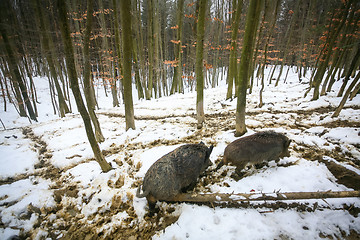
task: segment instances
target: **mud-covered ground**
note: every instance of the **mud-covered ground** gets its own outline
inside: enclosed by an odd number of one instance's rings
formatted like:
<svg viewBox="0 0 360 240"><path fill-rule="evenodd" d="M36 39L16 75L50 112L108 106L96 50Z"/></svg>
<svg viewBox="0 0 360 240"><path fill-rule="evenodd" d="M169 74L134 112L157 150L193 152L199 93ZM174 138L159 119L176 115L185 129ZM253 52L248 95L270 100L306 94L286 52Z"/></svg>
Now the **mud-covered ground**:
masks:
<svg viewBox="0 0 360 240"><path fill-rule="evenodd" d="M174 223L183 226L178 221L185 206L193 205L189 203L158 203L159 212L153 216L149 216L145 199L136 198L135 193L148 167L158 158L182 144L203 142L207 145L215 145L211 158L212 163L193 191L207 193L218 191L236 192L243 190L249 192L293 191L360 190L360 127L359 100L348 103L339 119L330 117L335 108L333 97L318 106L306 99L302 100L302 93L282 99L271 98L263 108L257 108L256 95L248 101L246 122L249 133L271 129L286 134L292 141L290 148L291 157L277 162L262 163L247 171L240 177L234 174L234 167L225 166L215 172L215 166L222 158L223 151L227 144L234 140L235 114L235 101L223 100L225 90L211 89L208 93L205 124L201 130L197 129L193 105L185 103L194 101L193 93L147 102L140 102L135 105L136 119L136 130L124 131L125 123L123 114L115 109L103 109L97 112L106 140L100 146L107 161L115 168L107 173L102 173L94 159L86 138L81 119L78 114L69 115L65 118L18 126L0 131L0 146L7 163L1 162L9 171L2 170L0 181L0 238L27 239L149 239L155 236L161 239L171 239L163 233ZM220 209L229 208L255 211L261 215L276 214L278 210L314 214L323 211L339 211L352 219L347 226L334 224L333 229L316 229L313 233L319 238L359 239L360 228L352 226L359 222L360 198L350 198L335 202L319 199L308 201L292 201L241 203L202 203L207 208L213 209L214 213ZM276 176L278 170L285 174L293 167L319 168L323 172L313 178L316 184L306 182L290 184L291 178L287 182L280 179L278 183L262 183L270 176ZM16 164L24 164L24 169L11 173L11 165L6 165L10 161L20 158L29 158L30 162L20 161ZM297 239L291 232L281 231L272 235L265 235L264 238ZM300 231L308 232L312 231L311 223L306 221ZM175 101L184 103L174 103L170 111L164 107L166 101ZM197 239L189 233L185 236L174 236L174 239ZM255 184L244 188L240 185L249 183L252 178ZM20 152L24 154L11 156L10 152Z"/></svg>
<svg viewBox="0 0 360 240"><path fill-rule="evenodd" d="M42 229L48 232L47 237L54 239L96 239L100 238L109 239L147 239L176 221L180 213L175 211L175 206L179 203L162 203L159 213L153 217L147 216L147 213L141 221L133 208L134 194L135 190L142 181L136 177L136 173L141 167L141 163L135 164L133 157L137 152L161 146L177 145L187 143L197 143L201 141L217 146L218 142L215 136L223 132L231 132L234 127L235 114L232 110L225 114L207 114L205 126L200 130L196 129L194 116L174 117L165 117L154 119L146 119L138 118L137 121L146 121L146 125L178 124L189 132L185 137L174 139L150 141L146 143L129 141L119 145L115 142L107 148L102 148L105 156L115 155L119 156L114 160L123 170L114 173L107 183L108 187L114 192L123 187L126 177L131 183L126 194L126 200L120 195L114 194L107 209L90 215L86 217L76 205L78 199L86 204L93 200L94 194L102 189L94 189L92 194L82 195L84 188L75 181L67 171L87 162L94 162L91 158L83 159L77 163L64 168L54 167L51 163L53 152L41 135L36 135L30 126L21 129L22 137L29 139L33 150L37 152L39 161L35 164L33 173L23 174L1 180L1 185L10 184L20 180L41 178L51 181L50 190L53 194L55 204L51 207L39 208L29 205L26 212L18 217L22 219L31 219L34 213L38 218L30 231L25 231L19 226L20 233L18 237L23 238L38 236ZM360 176L342 165L330 161L324 160L324 156L331 157L339 162L360 169L359 160L348 151L343 151L343 143L330 140L331 144L335 145L335 152L324 149L320 146L315 147L296 141L291 144L290 150L292 155L297 155L309 161L318 161L324 163L336 178L338 183L353 189L360 190ZM234 169L229 167L217 174L214 174L215 164L223 157L219 155L215 161L213 166L208 169L205 176L200 179L195 191L209 192L210 190L207 186L217 183L221 185L224 179L228 174L238 181L238 176L232 173ZM299 136L306 135L306 129L311 126L298 126L297 119L311 118L311 114L323 112L322 108L307 112L293 112L289 124L285 123L278 124L274 121L263 125L262 128L273 128L296 129ZM271 209L292 208L301 211L314 211L315 208L303 203L289 203L280 202L269 204L228 204L224 203L216 205L223 207L261 208L265 206ZM351 127L360 130L360 122L341 121L323 124L326 129L333 127ZM115 229L110 229L106 227L119 213L126 215ZM343 209L358 218L360 208L344 204ZM98 114L105 116L110 122L123 122L123 116L104 114ZM258 121L263 121L263 116L259 113L250 113L248 118ZM1 207L10 207L17 202L6 202L6 196L2 196ZM358 233L352 231L350 239L357 239ZM257 170L268 167L266 163L256 166ZM359 149L358 145L350 145L345 147ZM75 154L66 158L77 158L81 154ZM293 162L282 165L286 167L297 163ZM1 223L0 227L7 227L5 223ZM324 135L326 130L319 135ZM94 201L100 201L101 197ZM213 207L213 203L208 205ZM66 127L63 131L67 131Z"/></svg>

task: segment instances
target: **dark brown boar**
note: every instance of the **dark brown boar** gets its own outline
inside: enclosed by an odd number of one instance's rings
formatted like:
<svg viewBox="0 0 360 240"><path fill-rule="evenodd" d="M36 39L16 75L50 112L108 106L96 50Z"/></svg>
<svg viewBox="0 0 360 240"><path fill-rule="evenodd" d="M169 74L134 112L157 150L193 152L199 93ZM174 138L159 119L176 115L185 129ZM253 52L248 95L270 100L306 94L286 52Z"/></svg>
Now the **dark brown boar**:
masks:
<svg viewBox="0 0 360 240"><path fill-rule="evenodd" d="M154 211L156 202L157 200L170 201L178 194L191 189L196 185L198 177L200 176L211 163L209 157L214 146L207 148L203 142L199 144L189 144L181 146L157 160L149 169L145 175L142 186L142 194L140 185L137 191L136 196L140 198L142 197L146 197L149 205L150 212Z"/></svg>
<svg viewBox="0 0 360 240"><path fill-rule="evenodd" d="M236 172L239 173L248 164L255 164L264 161L277 160L281 158L290 156L288 149L291 140L284 135L273 131L265 131L263 132L259 132L249 136L243 137L232 142L225 148L223 161L218 164L217 169L218 169L225 164L230 164L236 167Z"/></svg>

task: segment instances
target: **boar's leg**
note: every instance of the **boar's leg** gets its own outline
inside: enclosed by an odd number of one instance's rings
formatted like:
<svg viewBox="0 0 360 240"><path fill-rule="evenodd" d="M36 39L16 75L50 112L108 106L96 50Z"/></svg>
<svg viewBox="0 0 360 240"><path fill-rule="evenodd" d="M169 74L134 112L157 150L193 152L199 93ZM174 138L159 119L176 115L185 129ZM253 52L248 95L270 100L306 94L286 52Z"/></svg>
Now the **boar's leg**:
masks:
<svg viewBox="0 0 360 240"><path fill-rule="evenodd" d="M218 171L224 164L224 160L221 160L217 166L215 170L216 171Z"/></svg>
<svg viewBox="0 0 360 240"><path fill-rule="evenodd" d="M156 209L156 204L157 200L150 194L146 197L148 202L149 208L149 215L152 216L160 210L158 209Z"/></svg>

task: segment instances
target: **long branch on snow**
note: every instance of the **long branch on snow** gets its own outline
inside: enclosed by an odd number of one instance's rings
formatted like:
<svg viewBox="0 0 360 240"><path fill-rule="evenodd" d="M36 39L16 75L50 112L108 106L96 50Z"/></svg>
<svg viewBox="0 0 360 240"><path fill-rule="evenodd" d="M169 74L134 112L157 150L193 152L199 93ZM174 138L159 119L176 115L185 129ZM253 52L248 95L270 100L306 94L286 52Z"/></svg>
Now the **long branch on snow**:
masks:
<svg viewBox="0 0 360 240"><path fill-rule="evenodd" d="M272 193L222 193L202 194L186 193L177 195L172 201L187 202L221 202L225 201L234 202L260 201L271 200L289 200L312 199L340 198L360 197L360 191L328 191L324 192L290 192L278 193L280 192Z"/></svg>

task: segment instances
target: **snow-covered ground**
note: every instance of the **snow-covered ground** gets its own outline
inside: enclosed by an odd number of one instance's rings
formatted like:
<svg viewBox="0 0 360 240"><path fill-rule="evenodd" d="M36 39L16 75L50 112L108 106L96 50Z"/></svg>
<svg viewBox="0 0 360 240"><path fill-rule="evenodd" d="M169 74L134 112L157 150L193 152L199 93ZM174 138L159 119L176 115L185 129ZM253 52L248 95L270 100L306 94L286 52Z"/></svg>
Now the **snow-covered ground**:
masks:
<svg viewBox="0 0 360 240"><path fill-rule="evenodd" d="M316 101L311 101L312 92L303 98L308 84L298 81L297 74L291 69L286 83L281 82L278 87L266 84L263 95L264 107L258 108L260 87L255 85L252 94L248 95L246 121L248 130L247 135L264 130L272 130L286 134L292 141L290 148L291 156L250 171L241 179L233 179L234 167L224 166L217 172L213 170L217 161L222 158L225 147L235 139L234 134L236 100L225 100L227 88L223 77L218 87L205 89L205 105L206 122L201 130L196 129L195 109L196 92L188 92L146 101L138 100L134 91L135 130L125 130L124 107L112 108L111 97L105 97L103 88L98 89L100 108L97 112L105 140L100 146L107 160L115 169L104 174L95 160L87 140L81 117L76 113L60 118L53 113L46 79L35 78L39 101L39 122L31 124L27 118L19 118L14 108L8 102L8 112L3 112L3 102L0 102L0 118L7 129L0 129L0 239L8 239L19 235L36 239L57 239L63 237L74 239L125 239L148 239L305 239L344 238L349 235L360 235L360 198L344 198L340 199L285 201L286 205L276 208L266 204L227 208L203 206L185 203L158 203L161 212L152 217L147 216L147 199L135 197L135 193L148 168L159 158L182 144L203 142L215 147L209 159L214 163L194 191L206 193L293 192L340 191L353 189L339 181L327 167L326 162L334 162L359 175L360 149L360 95L348 102L338 118L330 118L341 99L336 96L342 82L336 82L332 92Z"/></svg>

